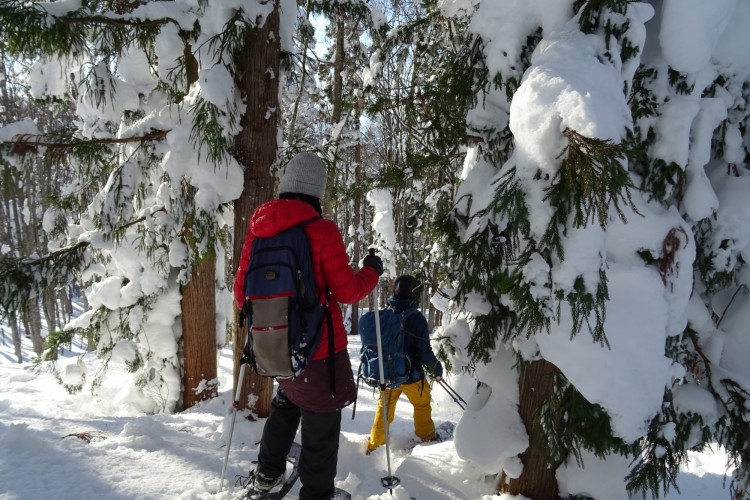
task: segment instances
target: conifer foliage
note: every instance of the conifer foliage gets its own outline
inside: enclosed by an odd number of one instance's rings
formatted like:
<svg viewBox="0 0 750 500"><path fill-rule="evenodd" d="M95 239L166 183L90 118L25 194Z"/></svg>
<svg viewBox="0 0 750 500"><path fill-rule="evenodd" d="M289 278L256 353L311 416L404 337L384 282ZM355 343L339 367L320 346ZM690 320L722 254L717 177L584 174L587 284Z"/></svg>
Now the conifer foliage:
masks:
<svg viewBox="0 0 750 500"><path fill-rule="evenodd" d="M466 47L476 46L480 59L472 65L472 96L466 96L469 138L462 176L451 211L442 228L443 250L458 312L444 330L449 361L478 377L477 411L466 417L474 426L484 412L495 412L492 421L511 427L523 423L529 440L520 442L498 432L493 443L500 466L500 491L537 498L584 492L558 490L555 469L585 467L595 461L630 464L627 468L611 465L629 491L659 494L675 486L676 473L690 451L717 442L726 447L737 470L732 487L738 499L747 495L747 371L726 348L739 348L738 309L746 300L744 244L726 224L729 210L739 210L731 192L744 186L746 98L745 71L722 70L713 62L680 70L666 40L659 46L659 27L679 18L677 3L667 2L658 14L650 5L623 0L561 2L553 16L539 3L441 3L438 12L468 26ZM624 403L627 391L612 398L594 388L598 355L630 356L636 375L639 363L662 367L663 380L639 396L650 401L637 416ZM662 299L669 316L663 323L654 317L642 324L621 312L651 290ZM464 458L487 463L487 457L476 451L486 444L462 438L459 424L456 448ZM625 348L621 335L637 335L644 327L660 340L649 347ZM520 414L492 402L503 397L517 397ZM643 281L627 295L627 273L643 274ZM624 390L638 377L614 372L617 379ZM715 74L712 82L698 76L700 70ZM506 392L509 383L518 386L518 397ZM646 236L646 228L657 228L658 235ZM627 419L640 423L635 428L624 425ZM590 365L590 375L578 369Z"/></svg>
<svg viewBox="0 0 750 500"><path fill-rule="evenodd" d="M225 220L232 220L228 203L240 195L243 173L230 151L244 105L237 97L233 81L233 55L247 32L256 28L274 5L250 3L243 9L209 9L207 3L159 2L66 2L50 3L3 0L0 4L2 41L8 53L32 62L30 78L33 97L73 102L77 117L66 128L38 131L11 124L4 129L2 155L9 163L29 155L68 164L73 172L57 201L43 216L52 251L45 255L3 256L0 295L3 311L12 311L45 289L83 277L90 309L66 327L88 336L106 365L112 360L127 363L134 375L132 391L139 393L143 411L174 411L182 404L182 357L196 354L181 351L179 319L189 312L209 317L209 346L223 339L230 298L224 283L222 242L226 237ZM218 261L216 276L208 281L207 293L221 305L219 317L212 306L202 311L181 311L181 290L191 286L192 273L201 263ZM85 376L94 377L94 387L104 373L87 373L85 369L76 377L62 377L70 388L80 387ZM184 390L213 393L199 378ZM215 366L204 368L205 381L215 378ZM47 345L52 357L57 346Z"/></svg>
<svg viewBox="0 0 750 500"><path fill-rule="evenodd" d="M198 2L27 2L0 0L2 64L29 64L29 95L45 105L75 108L75 118L41 123L7 112L0 128L0 153L7 220L18 219L21 195L11 189L31 168L64 166L60 191L40 215L48 241L38 248L0 253L0 307L11 316L45 291L82 278L90 310L48 338L48 354L73 331L87 335L104 360L128 363L144 411L171 411L180 406L180 383L183 292L199 269L216 302L215 341L220 342L233 306L225 285L225 249L231 238L236 256L244 228L228 230L232 201L251 190L253 203L267 200L272 191L277 122L283 159L303 149L320 152L330 169L326 215L339 223L355 258L371 240L382 248L388 274L415 273L452 302L439 334L448 367L476 379L476 392L455 432L456 452L498 478L497 490L536 499L590 493L570 490L559 477L595 464L622 480L622 492L660 494L672 488L689 452L716 442L727 450L735 470L731 492L739 499L750 492L750 373L746 332L750 279L747 269L750 212L746 209L750 72L733 45L750 13L747 2L716 2L718 35L689 32L682 21L702 24L676 0L641 2L629 0L465 0L379 3L382 13L364 2L246 2L240 7ZM272 13L279 24L281 70L263 68L264 79L278 81L282 92L265 107L240 97L235 81L255 81L241 70L238 53ZM331 43L323 56L315 51L311 15L327 16ZM253 150L237 146L238 136L254 144L265 124L263 168L248 175ZM82 385L84 370L59 375L72 390ZM234 207L246 218L252 202L246 199ZM386 218L389 223L369 232L368 222ZM701 41L689 56L678 46ZM366 192L374 210L361 202Z"/></svg>

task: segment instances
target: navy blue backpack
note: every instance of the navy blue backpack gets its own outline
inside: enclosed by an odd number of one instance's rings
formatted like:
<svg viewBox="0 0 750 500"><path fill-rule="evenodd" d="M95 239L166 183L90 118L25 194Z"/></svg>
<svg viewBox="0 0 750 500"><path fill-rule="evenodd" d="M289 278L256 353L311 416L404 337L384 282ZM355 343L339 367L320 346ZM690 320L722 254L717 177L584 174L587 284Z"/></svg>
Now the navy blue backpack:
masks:
<svg viewBox="0 0 750 500"><path fill-rule="evenodd" d="M404 324L409 315L418 310L413 308L405 310L399 313L389 308L379 311L384 377L386 386L392 389L408 381L413 370L413 361L406 349L406 334ZM369 386L376 387L380 386L380 372L379 368L375 322L375 314L372 310L361 316L359 322L359 334L361 339L360 368L360 376Z"/></svg>
<svg viewBox="0 0 750 500"><path fill-rule="evenodd" d="M246 313L250 321L248 339L244 352L248 361L258 374L270 377L288 378L297 376L305 369L320 343L323 319L327 314L327 290L319 290L313 278L313 267L309 241L303 227L319 218L316 217L270 237L265 238L255 237L251 249L251 257L245 280ZM328 337L332 344L333 333ZM333 349L329 346L332 355Z"/></svg>

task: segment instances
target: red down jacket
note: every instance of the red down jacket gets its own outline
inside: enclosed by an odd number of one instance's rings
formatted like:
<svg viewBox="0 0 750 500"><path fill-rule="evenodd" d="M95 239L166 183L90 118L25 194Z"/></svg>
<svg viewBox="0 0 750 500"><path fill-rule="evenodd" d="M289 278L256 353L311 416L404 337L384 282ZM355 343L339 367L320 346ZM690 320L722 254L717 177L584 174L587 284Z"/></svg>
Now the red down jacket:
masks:
<svg viewBox="0 0 750 500"><path fill-rule="evenodd" d="M328 369L324 366L328 364L328 324L324 321L321 341L312 362L300 376L294 379L277 380L290 400L305 410L314 411L334 411L354 401L350 390L355 389L351 373L351 367L346 349L348 342L339 303L356 303L367 295L376 285L378 278L377 272L366 265L356 273L350 267L342 237L335 223L326 219L319 219L304 227L309 240L314 270L314 281L323 289L327 286L331 293L329 304L334 332L334 349L336 353L336 394L334 398L330 394ZM239 309L244 303L244 283L249 264L252 242L255 237L269 237L318 215L314 208L305 202L294 200L273 200L258 207L252 215L233 287L235 301ZM339 387L342 382L347 387Z"/></svg>

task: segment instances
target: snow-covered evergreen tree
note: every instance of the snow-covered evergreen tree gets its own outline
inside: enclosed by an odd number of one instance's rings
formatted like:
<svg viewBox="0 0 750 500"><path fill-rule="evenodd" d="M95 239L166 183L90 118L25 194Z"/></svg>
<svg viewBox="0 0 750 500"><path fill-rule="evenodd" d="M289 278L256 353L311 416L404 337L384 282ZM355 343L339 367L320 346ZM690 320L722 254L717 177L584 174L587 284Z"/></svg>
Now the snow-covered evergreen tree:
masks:
<svg viewBox="0 0 750 500"><path fill-rule="evenodd" d="M624 490L660 492L670 487L687 452L715 441L727 448L738 469L734 486L741 496L747 490L748 430L746 399L750 388L746 365L737 360L748 353L739 333L746 289L744 210L737 197L746 174L746 97L748 61L739 48L745 40L740 21L748 17L744 3L727 1L711 7L702 2L560 1L440 2L441 13L464 21L481 51L486 79L474 78L476 97L467 117L468 131L479 140L467 153L445 247L457 288L455 321L442 332L451 339L454 367L471 371L480 383L456 434L457 450L490 472L501 472L500 490L533 498L585 494L600 498L626 498ZM593 492L567 479L595 466L623 479L621 491Z"/></svg>
<svg viewBox="0 0 750 500"><path fill-rule="evenodd" d="M15 155L12 161L4 161L0 157L0 239L3 243L0 252L16 259L23 255L43 254L47 252L47 234L38 230L44 212L59 193L59 187L71 174L64 162L43 162L36 154ZM31 96L27 78L28 66L27 62L10 57L4 42L0 40L0 126L4 126L4 139L10 139L11 134L24 133L38 133L39 129L46 130L55 128L72 120L71 108L63 103L53 100L34 100ZM49 329L53 331L67 314L69 290L61 289L59 295L66 308L57 307L55 290L49 288L41 291L39 301L27 301L9 317L18 362L23 362L21 350L20 324L31 339L37 356L41 355L44 349L42 333L42 319L46 320Z"/></svg>
<svg viewBox="0 0 750 500"><path fill-rule="evenodd" d="M378 245L382 248L391 279L402 273L416 274L434 292L445 276L445 260L435 244L451 203L466 139L465 115L470 100L466 94L472 90L472 76L463 64L470 64L471 54L466 49L466 36L461 31L461 23L450 20L437 11L434 2L417 3L384 1L382 7L392 27L385 36L376 38L377 51L373 53L369 66L365 71L368 101L367 112L373 121L368 131L374 174L374 191L367 196L375 211L374 225ZM436 311L426 300L423 306L433 325Z"/></svg>
<svg viewBox="0 0 750 500"><path fill-rule="evenodd" d="M105 363L116 361L128 363L134 374L134 386L123 389L122 399L147 411L171 411L179 407L184 390L212 394L211 367L189 387L184 387L181 345L186 313L208 316L211 326L206 332L209 346L222 341L232 301L224 283L223 242L231 214L227 204L239 196L242 188L242 171L230 152L244 106L233 83L234 53L246 34L261 25L274 4L252 2L242 7L223 2L146 2L135 5L82 2L28 3L3 0L0 9L3 21L2 34L10 50L35 62L29 79L35 95L74 99L78 118L74 128L42 134L27 132L5 142L4 154L9 157L32 150L48 155L63 155L77 173L64 190L65 197L77 199L90 194L88 209L82 213L67 211L65 203L45 214L45 228L53 237L48 256L5 263L1 301L5 310L13 310L47 284L63 284L75 274L83 276L91 309L66 326L92 336ZM193 269L216 259L216 279L209 279L205 310L181 310L182 292L191 286ZM84 383L85 370L62 375L66 384L75 387ZM216 293L218 316L211 306Z"/></svg>

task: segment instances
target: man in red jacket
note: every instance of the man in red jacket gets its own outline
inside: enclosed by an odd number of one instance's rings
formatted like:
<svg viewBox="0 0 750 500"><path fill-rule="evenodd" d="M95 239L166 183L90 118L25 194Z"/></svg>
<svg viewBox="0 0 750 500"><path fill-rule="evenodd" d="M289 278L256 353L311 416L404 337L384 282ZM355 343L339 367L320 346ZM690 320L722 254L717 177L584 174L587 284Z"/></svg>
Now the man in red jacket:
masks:
<svg viewBox="0 0 750 500"><path fill-rule="evenodd" d="M302 423L301 441L302 450L299 462L299 475L302 485L299 499L330 499L334 493L342 409L355 401L356 389L347 348L348 342L339 303L356 303L371 292L383 271L383 263L379 257L369 254L363 261L363 266L356 274L350 266L341 234L334 222L321 218L303 226L309 240L314 270L314 278L319 290L330 290L328 301L333 328L331 333L328 321L323 321L321 341L308 366L297 378L277 379L278 387L261 439L257 468L252 475L255 489L270 490L283 479L287 457L301 419ZM244 285L254 237L268 237L322 214L321 202L325 192L327 173L322 161L314 153L299 153L289 162L278 186L279 198L257 207L251 218L234 284L234 294L237 307L241 308L245 301ZM334 355L335 391L331 391L328 345L328 335L334 335Z"/></svg>

